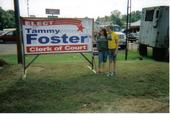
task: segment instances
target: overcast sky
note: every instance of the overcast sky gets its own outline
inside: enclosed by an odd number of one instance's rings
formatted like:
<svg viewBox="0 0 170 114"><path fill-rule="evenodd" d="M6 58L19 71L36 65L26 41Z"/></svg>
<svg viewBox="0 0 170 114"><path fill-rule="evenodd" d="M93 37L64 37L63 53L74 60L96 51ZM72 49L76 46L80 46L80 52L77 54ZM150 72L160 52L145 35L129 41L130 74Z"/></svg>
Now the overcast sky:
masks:
<svg viewBox="0 0 170 114"><path fill-rule="evenodd" d="M84 17L97 18L98 16L102 17L106 15L110 15L112 10L117 10L121 11L122 14L126 14L127 7L126 9L127 4L127 0L28 0L29 6L29 11L30 15L35 15L38 17L44 17L48 16L45 13L45 9L48 8L60 9L60 13L59 17L80 17L80 18ZM144 7L156 6L161 5L166 5L170 6L170 0L132 0L132 11L139 10L140 10ZM0 0L0 5L3 9L7 10L10 9L14 9L13 2L13 0ZM20 12L21 16L26 16L28 15L27 10L27 0L19 0L20 6Z"/></svg>

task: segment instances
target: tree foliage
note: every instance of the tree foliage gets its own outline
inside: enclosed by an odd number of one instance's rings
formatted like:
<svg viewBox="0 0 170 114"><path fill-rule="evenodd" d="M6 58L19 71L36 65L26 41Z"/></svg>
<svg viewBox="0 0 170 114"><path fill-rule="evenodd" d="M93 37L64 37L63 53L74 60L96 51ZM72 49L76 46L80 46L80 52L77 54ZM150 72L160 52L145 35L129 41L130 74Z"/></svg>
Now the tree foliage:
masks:
<svg viewBox="0 0 170 114"><path fill-rule="evenodd" d="M123 23L121 16L121 12L118 10L113 10L115 11L111 12L111 17L110 15L111 21L112 24L116 24L122 27L124 25L124 21Z"/></svg>
<svg viewBox="0 0 170 114"><path fill-rule="evenodd" d="M131 13L131 22L133 22L138 21L141 17L142 13L141 15L141 11L134 11L132 12Z"/></svg>
<svg viewBox="0 0 170 114"><path fill-rule="evenodd" d="M8 11L3 10L0 6L0 30L1 30L5 28L15 28L16 27L15 22L15 15L13 10L6 10Z"/></svg>
<svg viewBox="0 0 170 114"><path fill-rule="evenodd" d="M106 22L110 22L112 24L116 24L122 27L125 27L126 19L127 15L122 15L120 11L119 10L115 10L111 12L111 15L103 17L98 17L96 20L96 22L102 22L102 23ZM15 28L16 26L15 22L15 18L14 11L12 10L6 10L8 11L3 10L0 6L0 30L4 29L5 28ZM131 22L133 22L138 21L141 17L141 11L132 11L131 14Z"/></svg>
<svg viewBox="0 0 170 114"><path fill-rule="evenodd" d="M101 21L104 22L104 21L109 22L112 24L114 24L118 25L122 27L125 27L127 15L122 15L120 11L119 10L116 10L112 11L110 16L100 17L98 17L96 21L101 22ZM134 22L140 20L141 16L141 11L132 11L131 14L131 22Z"/></svg>

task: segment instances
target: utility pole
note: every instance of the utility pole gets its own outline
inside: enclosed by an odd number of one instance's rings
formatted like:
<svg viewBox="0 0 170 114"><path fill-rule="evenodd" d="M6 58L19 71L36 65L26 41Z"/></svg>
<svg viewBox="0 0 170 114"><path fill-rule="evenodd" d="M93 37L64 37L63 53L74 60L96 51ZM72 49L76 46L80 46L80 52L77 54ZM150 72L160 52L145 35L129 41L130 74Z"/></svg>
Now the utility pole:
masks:
<svg viewBox="0 0 170 114"><path fill-rule="evenodd" d="M130 25L131 19L131 0L127 0L127 12L126 25L126 43L125 56L125 60L127 60L128 54L128 37ZM130 10L130 14L129 12Z"/></svg>
<svg viewBox="0 0 170 114"><path fill-rule="evenodd" d="M15 15L16 30L17 40L17 56L18 64L23 64L23 58L22 53L23 55L22 46L22 37L21 30L20 17L19 2L18 0L14 0Z"/></svg>
<svg viewBox="0 0 170 114"><path fill-rule="evenodd" d="M29 10L29 0L27 0L27 11L28 17L30 17Z"/></svg>

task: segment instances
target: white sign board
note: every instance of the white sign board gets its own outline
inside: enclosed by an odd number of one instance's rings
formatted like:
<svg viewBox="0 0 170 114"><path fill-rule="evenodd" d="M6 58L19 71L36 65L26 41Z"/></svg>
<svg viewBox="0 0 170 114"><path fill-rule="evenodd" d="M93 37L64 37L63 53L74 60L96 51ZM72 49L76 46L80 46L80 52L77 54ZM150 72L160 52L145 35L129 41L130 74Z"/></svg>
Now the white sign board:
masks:
<svg viewBox="0 0 170 114"><path fill-rule="evenodd" d="M93 23L93 19L79 19L65 18L61 19L57 18L59 19L22 19L23 38L24 44L24 48L25 54L38 54L57 53L76 52L91 52L92 50L92 41Z"/></svg>

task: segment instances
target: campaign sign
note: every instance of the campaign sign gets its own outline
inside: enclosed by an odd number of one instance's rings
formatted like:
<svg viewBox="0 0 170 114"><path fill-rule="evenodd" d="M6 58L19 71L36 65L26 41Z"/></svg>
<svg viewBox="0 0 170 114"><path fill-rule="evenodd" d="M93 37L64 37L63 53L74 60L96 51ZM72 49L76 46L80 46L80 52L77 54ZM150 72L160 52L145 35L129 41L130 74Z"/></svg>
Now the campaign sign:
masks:
<svg viewBox="0 0 170 114"><path fill-rule="evenodd" d="M22 19L22 25L23 37L25 54L38 54L57 53L77 52L91 52L92 50L92 39L93 23L93 19L83 18L85 19L83 19L63 18L61 19Z"/></svg>

